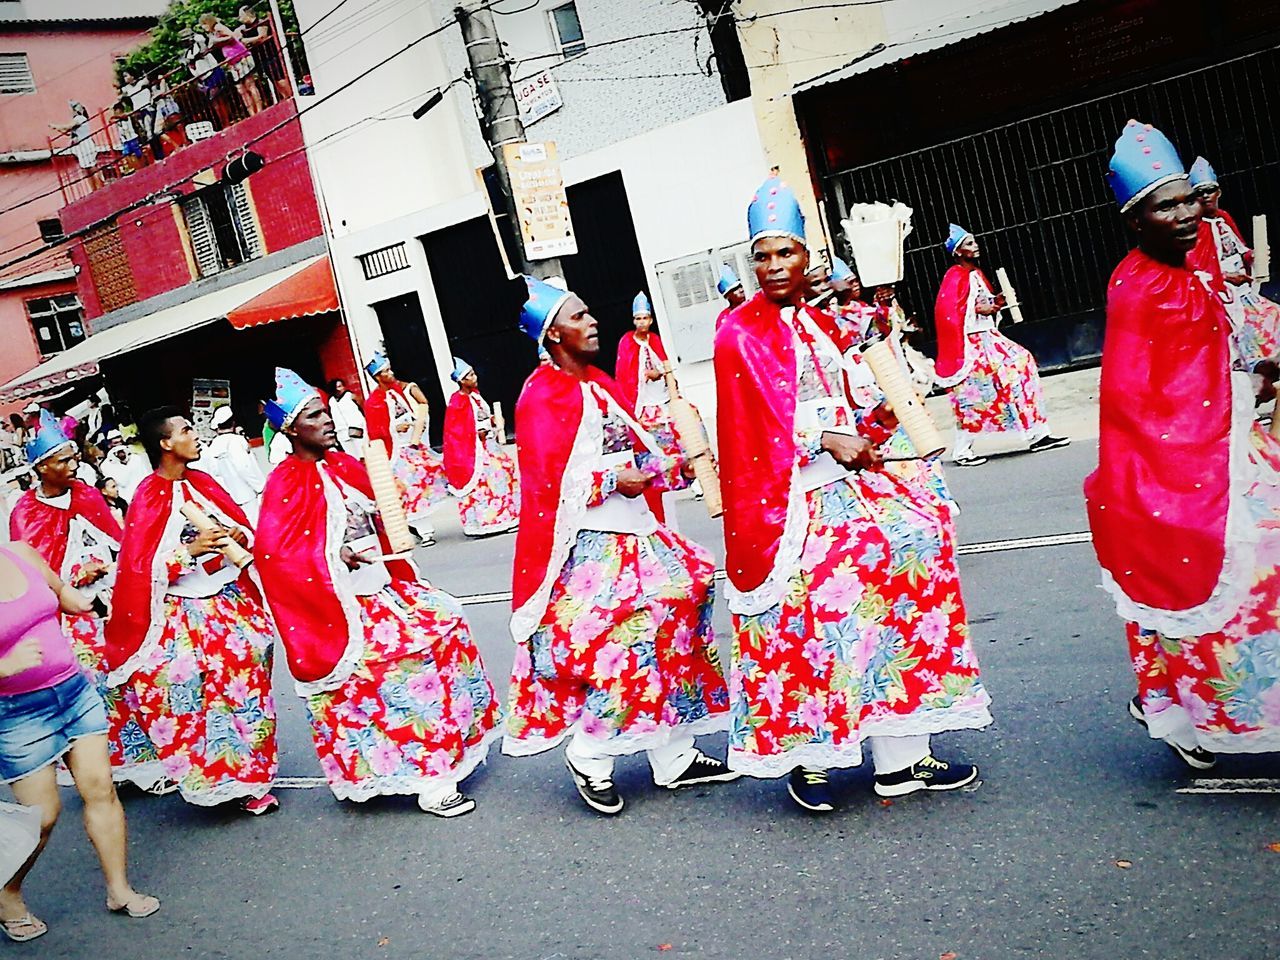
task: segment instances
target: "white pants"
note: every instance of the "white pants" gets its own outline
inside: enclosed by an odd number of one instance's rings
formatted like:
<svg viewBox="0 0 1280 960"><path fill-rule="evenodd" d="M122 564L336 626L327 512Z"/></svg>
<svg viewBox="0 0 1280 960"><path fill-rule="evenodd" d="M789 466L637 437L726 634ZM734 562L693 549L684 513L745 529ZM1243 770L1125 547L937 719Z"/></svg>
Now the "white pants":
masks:
<svg viewBox="0 0 1280 960"><path fill-rule="evenodd" d="M913 765L930 754L930 735L924 734L909 736L873 736L869 737L876 774L882 775L897 772Z"/></svg>
<svg viewBox="0 0 1280 960"><path fill-rule="evenodd" d="M424 540L434 539L435 527L428 517L423 517L409 522L409 526Z"/></svg>
<svg viewBox="0 0 1280 960"><path fill-rule="evenodd" d="M458 781L454 779L436 779L431 781L419 791L419 796L426 805L431 806L458 792Z"/></svg>
<svg viewBox="0 0 1280 960"><path fill-rule="evenodd" d="M646 751L655 782L664 785L671 782L686 770L698 754L692 735L676 733L668 744ZM608 779L612 774L616 757L601 750L599 741L586 735L578 728L566 748L566 756L578 770L590 777L597 779Z"/></svg>
<svg viewBox="0 0 1280 960"><path fill-rule="evenodd" d="M973 456L973 442L980 434L963 431L957 426L952 456L953 460L965 459ZM1023 434L1024 439L1028 446L1049 435L1050 431L1047 425L1041 425Z"/></svg>

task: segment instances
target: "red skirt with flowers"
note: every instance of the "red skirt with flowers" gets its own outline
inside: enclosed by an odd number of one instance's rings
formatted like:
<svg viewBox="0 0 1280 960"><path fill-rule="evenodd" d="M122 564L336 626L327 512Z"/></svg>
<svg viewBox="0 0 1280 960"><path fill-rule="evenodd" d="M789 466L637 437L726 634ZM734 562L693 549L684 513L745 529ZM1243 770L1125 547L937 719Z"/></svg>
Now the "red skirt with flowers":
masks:
<svg viewBox="0 0 1280 960"><path fill-rule="evenodd" d="M363 801L377 795L420 794L465 778L486 756L489 744L499 731L501 708L459 603L448 594L419 582L397 581L379 593L357 598L366 635L365 656L339 688L306 697L316 752L329 785L337 799Z"/></svg>
<svg viewBox="0 0 1280 960"><path fill-rule="evenodd" d="M426 446L416 447L407 446L400 449L392 463L393 474L400 488L408 521L414 523L425 521L432 510L448 496L447 484L442 457Z"/></svg>
<svg viewBox="0 0 1280 960"><path fill-rule="evenodd" d="M552 748L576 728L592 739L598 752L621 756L665 745L676 732L698 733L726 728L728 700L712 627L714 561L707 550L661 526L650 536L582 530L554 586L542 622L527 645L516 648L503 752L525 756Z"/></svg>
<svg viewBox="0 0 1280 960"><path fill-rule="evenodd" d="M275 707L271 691L274 632L262 606L246 596L235 583L210 598L165 597L163 612L164 626L157 649L129 681L138 699L138 717L155 747L167 776L178 783L184 800L201 807L268 794L278 771Z"/></svg>
<svg viewBox="0 0 1280 960"><path fill-rule="evenodd" d="M1035 360L1025 348L996 331L989 330L968 334L968 355L974 359L969 375L949 391L959 431L970 433L1013 433L1030 434L1047 426L1042 387Z"/></svg>

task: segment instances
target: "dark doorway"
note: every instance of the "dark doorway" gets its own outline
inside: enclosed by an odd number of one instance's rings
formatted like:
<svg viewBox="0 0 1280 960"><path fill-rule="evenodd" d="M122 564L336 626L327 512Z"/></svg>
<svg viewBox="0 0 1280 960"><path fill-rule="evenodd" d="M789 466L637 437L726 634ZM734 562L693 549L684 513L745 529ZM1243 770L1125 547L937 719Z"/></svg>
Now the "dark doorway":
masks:
<svg viewBox="0 0 1280 960"><path fill-rule="evenodd" d="M486 218L477 218L426 235L422 239L447 336L454 354L475 366L484 397L502 404L509 428L514 425L513 409L524 383L537 364L535 347L518 329L518 318L525 291L523 282L507 280L491 227ZM584 299L600 327L601 351L598 365L612 375L619 339L631 326L630 304L636 292L645 288L645 275L621 173L613 173L567 188L580 254L562 259L567 285Z"/></svg>
<svg viewBox="0 0 1280 960"><path fill-rule="evenodd" d="M373 304L383 337L384 348L396 374L403 381L417 383L422 389L430 407L429 436L431 445L439 446L442 441L444 414L444 399L418 293L413 292Z"/></svg>

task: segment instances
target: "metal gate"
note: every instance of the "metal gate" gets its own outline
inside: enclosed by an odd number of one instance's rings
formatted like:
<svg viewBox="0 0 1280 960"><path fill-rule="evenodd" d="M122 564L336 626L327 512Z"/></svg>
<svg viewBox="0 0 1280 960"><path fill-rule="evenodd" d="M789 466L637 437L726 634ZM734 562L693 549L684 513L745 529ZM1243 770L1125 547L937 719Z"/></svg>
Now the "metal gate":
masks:
<svg viewBox="0 0 1280 960"><path fill-rule="evenodd" d="M1016 287L1028 322L1010 331L1047 367L1082 363L1101 354L1106 281L1131 244L1103 177L1117 136L1128 117L1152 123L1174 140L1188 165L1198 153L1211 160L1223 184L1223 204L1248 233L1251 215L1266 214L1273 223L1280 210L1280 135L1274 126L1280 99L1280 48L1274 48L1128 89L905 154L832 174L825 181L828 208L846 216L850 203L898 199L915 209L915 231L907 241L905 278L898 296L932 338L932 310L938 284L950 261L942 247L949 221L964 225L981 240L987 272L1004 265ZM835 222L832 235L843 237Z"/></svg>

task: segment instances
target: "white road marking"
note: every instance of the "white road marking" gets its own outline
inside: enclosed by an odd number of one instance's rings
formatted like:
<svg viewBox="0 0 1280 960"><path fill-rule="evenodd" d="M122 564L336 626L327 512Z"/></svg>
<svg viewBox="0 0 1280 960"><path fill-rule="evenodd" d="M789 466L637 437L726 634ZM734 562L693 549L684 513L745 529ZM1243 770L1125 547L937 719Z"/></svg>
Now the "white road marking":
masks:
<svg viewBox="0 0 1280 960"><path fill-rule="evenodd" d="M1071 533L980 542L961 545L957 548L957 553L962 556L1004 552L1017 550L1078 544L1091 542L1091 536L1088 531ZM458 597L459 602L464 606L483 605L498 603L510 603L512 596L510 591L469 595ZM714 577L718 581L723 581L726 575L723 570L717 570Z"/></svg>
<svg viewBox="0 0 1280 960"><path fill-rule="evenodd" d="M1178 788L1176 792L1182 794L1280 794L1280 779L1213 779L1195 779L1190 786Z"/></svg>
<svg viewBox="0 0 1280 960"><path fill-rule="evenodd" d="M273 789L312 789L327 786L327 780L323 777L278 777L273 784Z"/></svg>

